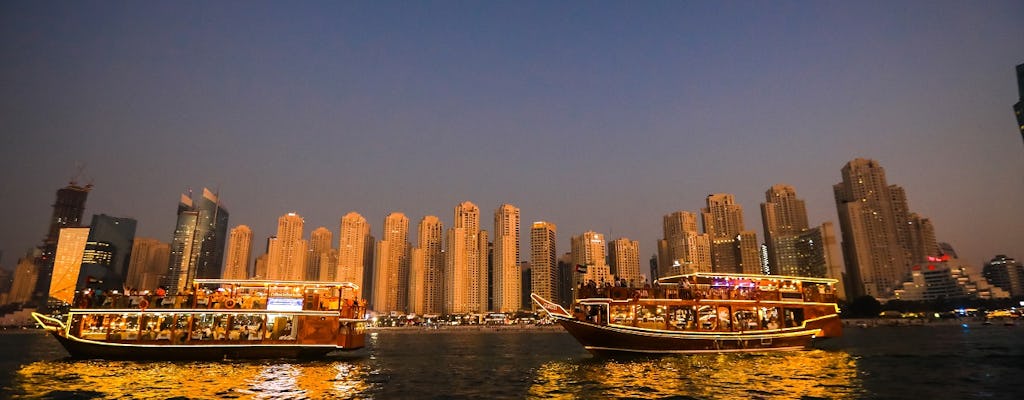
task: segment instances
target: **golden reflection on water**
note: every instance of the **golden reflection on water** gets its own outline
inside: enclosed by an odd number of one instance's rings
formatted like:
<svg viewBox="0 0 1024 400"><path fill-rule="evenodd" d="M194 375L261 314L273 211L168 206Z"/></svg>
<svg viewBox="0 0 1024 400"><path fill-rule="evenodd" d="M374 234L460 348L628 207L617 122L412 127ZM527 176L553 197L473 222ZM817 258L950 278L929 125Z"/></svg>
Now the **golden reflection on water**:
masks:
<svg viewBox="0 0 1024 400"><path fill-rule="evenodd" d="M530 397L556 398L658 398L668 396L687 396L697 398L733 399L766 398L822 398L835 399L858 398L864 395L858 376L855 358L846 353L812 350L808 351L755 354L720 354L671 356L627 359L595 359L547 362L538 368L533 383L528 392Z"/></svg>
<svg viewBox="0 0 1024 400"><path fill-rule="evenodd" d="M23 366L17 373L15 385L16 393L28 398L53 397L60 393L94 393L106 398L238 398L281 399L310 398L346 398L363 396L372 387L366 378L371 374L368 366L346 361L325 361L290 363L282 361L224 362L144 362L89 360L58 360L36 362Z"/></svg>

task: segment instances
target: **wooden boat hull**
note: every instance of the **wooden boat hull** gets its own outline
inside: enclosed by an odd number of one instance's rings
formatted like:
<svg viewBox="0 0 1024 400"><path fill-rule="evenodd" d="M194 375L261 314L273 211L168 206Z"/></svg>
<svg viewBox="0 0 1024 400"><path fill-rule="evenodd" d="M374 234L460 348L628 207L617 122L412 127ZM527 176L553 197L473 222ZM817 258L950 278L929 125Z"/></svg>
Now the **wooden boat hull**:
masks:
<svg viewBox="0 0 1024 400"><path fill-rule="evenodd" d="M562 307L533 293L530 297L591 353L600 354L630 353L637 354L674 354L777 351L806 349L817 339L842 336L842 325L838 314L828 314L803 321L801 325L787 328L751 331L715 331L650 329L618 324L597 323L575 317Z"/></svg>
<svg viewBox="0 0 1024 400"><path fill-rule="evenodd" d="M211 360L234 359L267 359L288 358L299 359L324 357L330 352L347 350L333 345L278 345L240 344L180 345L162 344L154 345L111 343L87 340L64 336L57 332L49 332L54 336L73 358L125 360Z"/></svg>
<svg viewBox="0 0 1024 400"><path fill-rule="evenodd" d="M130 342L118 341L93 340L76 336L70 333L65 322L33 312L33 316L41 326L52 335L73 358L90 359L135 360L212 360L235 359L307 359L323 357L333 352L358 350L364 346L364 337L360 334L346 334L328 339L338 340L337 344L322 341L317 343L279 340L268 343L258 341L246 343L237 340L224 342L211 340L193 341L186 342L183 335L180 341L160 340L134 341ZM358 328L353 327L347 322L341 327L347 332ZM311 324L311 329L317 327ZM306 335L314 339L312 335Z"/></svg>
<svg viewBox="0 0 1024 400"><path fill-rule="evenodd" d="M558 322L590 352L596 354L635 353L649 353L670 354L779 351L786 350L798 350L810 347L813 338L820 336L820 329L791 329L768 333L716 332L677 332L641 329L614 325L600 325L569 318L555 316Z"/></svg>

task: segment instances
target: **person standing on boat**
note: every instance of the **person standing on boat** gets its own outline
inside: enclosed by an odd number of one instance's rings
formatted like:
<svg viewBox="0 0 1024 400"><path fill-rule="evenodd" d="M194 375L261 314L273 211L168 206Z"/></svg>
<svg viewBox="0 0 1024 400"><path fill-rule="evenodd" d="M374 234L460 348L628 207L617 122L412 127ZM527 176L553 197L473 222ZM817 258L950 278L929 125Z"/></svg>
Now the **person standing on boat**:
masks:
<svg viewBox="0 0 1024 400"><path fill-rule="evenodd" d="M166 290L163 286L159 286L155 291L156 297L153 304L154 304L158 307L162 306L163 304L164 297L166 296Z"/></svg>

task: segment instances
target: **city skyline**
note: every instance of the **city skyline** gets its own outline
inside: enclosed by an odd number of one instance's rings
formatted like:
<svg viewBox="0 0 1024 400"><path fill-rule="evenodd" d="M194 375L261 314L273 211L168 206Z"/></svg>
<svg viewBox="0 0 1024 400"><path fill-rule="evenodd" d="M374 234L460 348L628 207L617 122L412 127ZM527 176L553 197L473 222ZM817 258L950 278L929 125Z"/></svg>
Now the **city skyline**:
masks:
<svg viewBox="0 0 1024 400"><path fill-rule="evenodd" d="M174 196L188 188L211 187L231 213L230 226L249 225L257 250L274 231L274 217L290 211L301 213L310 227L336 228L339 217L353 210L378 223L390 212L402 212L412 219L439 214L445 227L450 206L469 199L486 212L505 202L522 209L521 222L549 221L559 226L557 249L569 249L569 238L589 230L639 241L642 260L656 253L663 215L679 210L698 213L709 193L732 193L745 209L750 232L765 190L777 184L791 185L806 203L809 221L839 224L832 192L843 164L855 158L875 159L907 192L911 209L931 219L937 240L951 243L964 260L978 266L997 254L1024 257L1019 199L1024 196L1024 160L1011 105L1019 99L1014 67L1022 62L1024 29L1014 17L1024 14L1020 2L873 4L850 5L806 3L736 7L684 4L598 5L529 3L465 8L427 4L411 7L363 4L293 6L179 5L7 3L0 6L0 78L9 89L0 94L4 146L0 146L4 203L13 216L0 232L1 266L12 270L24 251L40 245L55 190L76 174L75 163L87 165L77 183L94 183L83 218L102 213L138 220L137 236L169 241L174 231Z"/></svg>

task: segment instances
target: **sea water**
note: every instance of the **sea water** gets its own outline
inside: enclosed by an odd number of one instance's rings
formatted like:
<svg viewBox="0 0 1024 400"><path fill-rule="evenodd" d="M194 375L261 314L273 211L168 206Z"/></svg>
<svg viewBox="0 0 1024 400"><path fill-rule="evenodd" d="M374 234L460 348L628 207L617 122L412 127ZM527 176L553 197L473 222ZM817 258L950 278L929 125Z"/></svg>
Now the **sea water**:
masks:
<svg viewBox="0 0 1024 400"><path fill-rule="evenodd" d="M745 399L888 399L892 398L935 399L1024 399L1024 327L995 325L926 324L921 326L846 328L844 338L824 343L827 349L771 353L602 358L590 355L569 335L559 330L433 330L403 329L369 333L367 349L317 361L272 360L201 362L148 362L69 359L56 341L41 331L0 333L0 398L86 399L91 398L194 398L328 399L333 398L500 398L598 399L603 398Z"/></svg>

